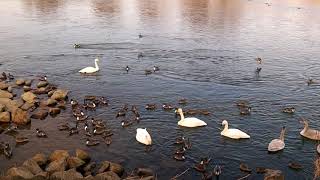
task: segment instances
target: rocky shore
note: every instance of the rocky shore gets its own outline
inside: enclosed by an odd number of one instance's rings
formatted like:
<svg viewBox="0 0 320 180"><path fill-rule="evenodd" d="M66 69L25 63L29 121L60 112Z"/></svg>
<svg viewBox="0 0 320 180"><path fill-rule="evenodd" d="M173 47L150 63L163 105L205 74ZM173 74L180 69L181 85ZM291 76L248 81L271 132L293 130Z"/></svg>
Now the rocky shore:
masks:
<svg viewBox="0 0 320 180"><path fill-rule="evenodd" d="M90 180L118 180L122 179L129 180L151 180L156 179L156 175L151 169L145 168L137 168L128 174L125 170L122 165L114 162L107 161L103 161L99 163L92 161L90 155L85 151L80 149L76 149L74 154L70 155L68 151L64 150L56 150L49 155L48 156L42 153L35 154L32 158L25 160L21 166L11 167L13 168L8 169L5 176L0 177L0 179L4 180L21 179L31 179L44 180L48 179L53 180L64 180L62 179L73 180L81 179Z"/></svg>

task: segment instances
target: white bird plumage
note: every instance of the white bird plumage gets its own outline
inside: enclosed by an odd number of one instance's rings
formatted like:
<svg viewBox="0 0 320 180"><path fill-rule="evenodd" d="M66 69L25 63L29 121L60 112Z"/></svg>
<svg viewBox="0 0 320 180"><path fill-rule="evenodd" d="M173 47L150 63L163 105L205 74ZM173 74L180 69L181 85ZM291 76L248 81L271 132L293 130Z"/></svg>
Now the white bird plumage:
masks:
<svg viewBox="0 0 320 180"><path fill-rule="evenodd" d="M184 118L184 116L183 112L181 108L179 108L175 111L178 112L180 114L180 118L181 118L179 122L178 120L178 125L186 127L197 127L206 126L207 124L203 121L197 118L193 117Z"/></svg>
<svg viewBox="0 0 320 180"><path fill-rule="evenodd" d="M268 147L268 151L271 152L276 152L281 150L285 148L284 137L285 132L286 128L284 126L281 131L279 139L274 139L269 143Z"/></svg>
<svg viewBox="0 0 320 180"><path fill-rule="evenodd" d="M79 73L83 73L86 74L90 73L94 73L98 71L99 71L99 67L98 64L99 60L97 57L95 60L95 67L87 67L80 70Z"/></svg>
<svg viewBox="0 0 320 180"><path fill-rule="evenodd" d="M141 143L145 145L150 145L152 144L152 140L150 135L146 129L147 128L137 128L136 133L136 140Z"/></svg>
<svg viewBox="0 0 320 180"><path fill-rule="evenodd" d="M222 136L224 136L234 139L250 138L250 136L244 132L238 129L228 129L228 122L225 120L223 120L222 125L224 125L224 128L222 132L221 133Z"/></svg>

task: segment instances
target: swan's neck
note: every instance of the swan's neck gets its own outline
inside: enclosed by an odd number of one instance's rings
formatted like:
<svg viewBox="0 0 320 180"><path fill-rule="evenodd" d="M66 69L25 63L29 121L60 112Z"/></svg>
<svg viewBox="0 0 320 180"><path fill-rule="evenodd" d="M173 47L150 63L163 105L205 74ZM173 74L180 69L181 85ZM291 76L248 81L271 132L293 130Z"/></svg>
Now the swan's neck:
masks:
<svg viewBox="0 0 320 180"><path fill-rule="evenodd" d="M304 133L309 129L308 124L307 122L304 122L304 129L300 132L303 133Z"/></svg>
<svg viewBox="0 0 320 180"><path fill-rule="evenodd" d="M284 141L285 129L282 129L280 135L279 139L282 141Z"/></svg>
<svg viewBox="0 0 320 180"><path fill-rule="evenodd" d="M99 69L98 62L96 60L95 62L95 67L98 71Z"/></svg>
<svg viewBox="0 0 320 180"><path fill-rule="evenodd" d="M184 115L182 111L179 112L180 116L182 122L184 119Z"/></svg>
<svg viewBox="0 0 320 180"><path fill-rule="evenodd" d="M222 132L224 132L228 130L228 123L226 123Z"/></svg>

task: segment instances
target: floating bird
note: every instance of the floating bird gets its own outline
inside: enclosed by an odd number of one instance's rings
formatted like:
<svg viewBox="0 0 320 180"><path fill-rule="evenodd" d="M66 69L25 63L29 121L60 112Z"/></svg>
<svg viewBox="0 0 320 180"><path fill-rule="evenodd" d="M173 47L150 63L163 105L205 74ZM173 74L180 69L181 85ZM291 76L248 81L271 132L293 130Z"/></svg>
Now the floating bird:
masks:
<svg viewBox="0 0 320 180"><path fill-rule="evenodd" d="M258 64L262 64L262 59L259 57L255 59Z"/></svg>
<svg viewBox="0 0 320 180"><path fill-rule="evenodd" d="M47 81L47 77L48 76L45 75L41 76L39 78L38 77L39 81Z"/></svg>
<svg viewBox="0 0 320 180"><path fill-rule="evenodd" d="M125 69L128 73L130 69L128 65L127 65Z"/></svg>
<svg viewBox="0 0 320 180"><path fill-rule="evenodd" d="M81 47L80 44L74 44L74 48L80 48Z"/></svg>
<svg viewBox="0 0 320 180"><path fill-rule="evenodd" d="M48 137L47 136L46 133L42 130L41 130L38 128L36 128L36 133L37 137L44 138Z"/></svg>
<svg viewBox="0 0 320 180"><path fill-rule="evenodd" d="M217 177L222 173L222 170L220 165L216 165L213 170L214 175Z"/></svg>
<svg viewBox="0 0 320 180"><path fill-rule="evenodd" d="M304 128L300 133L301 136L314 140L320 140L320 131L309 128L309 125L307 120L303 119L300 122L304 124Z"/></svg>
<svg viewBox="0 0 320 180"><path fill-rule="evenodd" d="M133 122L129 120L124 120L123 122L122 120L121 126L123 127L127 127L133 124Z"/></svg>
<svg viewBox="0 0 320 180"><path fill-rule="evenodd" d="M145 145L150 145L152 144L152 140L150 135L146 129L147 128L142 129L144 128L137 128L136 133L137 131L136 136L136 140L141 143Z"/></svg>
<svg viewBox="0 0 320 180"><path fill-rule="evenodd" d="M195 127L206 126L207 124L203 121L197 118L192 117L184 118L183 112L181 108L178 108L178 110L176 110L180 115L180 121L178 121L178 125L186 127Z"/></svg>
<svg viewBox="0 0 320 180"><path fill-rule="evenodd" d="M112 142L112 141L111 137L106 137L105 139L104 137L104 142L109 146Z"/></svg>
<svg viewBox="0 0 320 180"><path fill-rule="evenodd" d="M295 108L293 107L287 107L283 109L282 112L284 113L293 114L295 112Z"/></svg>
<svg viewBox="0 0 320 180"><path fill-rule="evenodd" d="M140 59L144 57L144 56L142 52L139 52L138 57L137 55L138 59Z"/></svg>
<svg viewBox="0 0 320 180"><path fill-rule="evenodd" d="M97 106L94 102L89 102L85 104L84 105L85 109L91 110L95 110Z"/></svg>
<svg viewBox="0 0 320 180"><path fill-rule="evenodd" d="M261 67L257 67L255 72L258 74L261 72L262 68Z"/></svg>
<svg viewBox="0 0 320 180"><path fill-rule="evenodd" d="M179 161L184 161L185 160L185 156L182 154L174 154L174 159L178 160Z"/></svg>
<svg viewBox="0 0 320 180"><path fill-rule="evenodd" d="M146 71L145 69L145 75L153 74L152 73L152 71L147 69Z"/></svg>
<svg viewBox="0 0 320 180"><path fill-rule="evenodd" d="M250 115L251 111L251 107L250 106L248 107L243 107L239 108L240 110L240 115Z"/></svg>
<svg viewBox="0 0 320 180"><path fill-rule="evenodd" d="M174 108L172 105L165 103L162 105L163 110L168 110L166 111L171 110Z"/></svg>
<svg viewBox="0 0 320 180"><path fill-rule="evenodd" d="M228 129L228 122L225 120L223 120L222 125L224 125L224 128L222 132L221 133L222 136L228 137L234 139L249 138L250 138L250 136L244 132L238 129Z"/></svg>
<svg viewBox="0 0 320 180"><path fill-rule="evenodd" d="M156 108L156 104L147 104L145 107L145 109L150 110L155 110Z"/></svg>
<svg viewBox="0 0 320 180"><path fill-rule="evenodd" d="M95 60L95 67L87 67L80 70L79 73L84 73L85 74L98 72L99 71L99 67L98 64L99 60L97 57Z"/></svg>
<svg viewBox="0 0 320 180"><path fill-rule="evenodd" d="M274 139L269 143L268 147L268 151L271 152L276 152L284 149L285 148L284 137L286 128L284 126L281 131L279 139Z"/></svg>
<svg viewBox="0 0 320 180"><path fill-rule="evenodd" d="M141 33L137 36L140 38L144 37L143 36Z"/></svg>
<svg viewBox="0 0 320 180"><path fill-rule="evenodd" d="M205 172L206 170L206 166L203 160L202 160L194 166L194 170L195 169L200 172Z"/></svg>
<svg viewBox="0 0 320 180"><path fill-rule="evenodd" d="M154 72L159 71L161 69L157 66L154 66L153 69Z"/></svg>
<svg viewBox="0 0 320 180"><path fill-rule="evenodd" d="M87 138L86 143L87 146L95 146L101 143L97 140Z"/></svg>
<svg viewBox="0 0 320 180"><path fill-rule="evenodd" d="M2 141L1 145L3 150L3 154L4 153L6 157L10 159L12 156L12 149L9 143L3 143Z"/></svg>
<svg viewBox="0 0 320 180"><path fill-rule="evenodd" d="M310 77L307 81L307 85L310 86L310 85L315 83L313 79L311 78Z"/></svg>
<svg viewBox="0 0 320 180"><path fill-rule="evenodd" d="M184 154L186 152L186 148L182 146L180 148L176 149L175 154Z"/></svg>
<svg viewBox="0 0 320 180"><path fill-rule="evenodd" d="M300 164L296 162L290 162L288 165L288 167L295 170L299 170L303 169L303 166Z"/></svg>
<svg viewBox="0 0 320 180"><path fill-rule="evenodd" d="M249 103L247 101L241 100L237 102L236 105L240 108L249 107Z"/></svg>
<svg viewBox="0 0 320 180"><path fill-rule="evenodd" d="M240 166L240 170L248 173L251 173L253 171L248 167L249 166L243 163L241 163Z"/></svg>
<svg viewBox="0 0 320 180"><path fill-rule="evenodd" d="M175 143L176 144L184 144L185 140L185 137L181 136L179 137L177 137Z"/></svg>

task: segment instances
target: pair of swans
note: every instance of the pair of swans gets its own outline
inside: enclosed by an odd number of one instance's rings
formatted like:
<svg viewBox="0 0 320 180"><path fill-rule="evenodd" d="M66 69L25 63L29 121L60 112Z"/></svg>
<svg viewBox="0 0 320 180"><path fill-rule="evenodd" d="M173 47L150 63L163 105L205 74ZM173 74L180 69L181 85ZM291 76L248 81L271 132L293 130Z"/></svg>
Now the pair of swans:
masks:
<svg viewBox="0 0 320 180"><path fill-rule="evenodd" d="M97 57L95 60L95 67L87 67L80 70L79 73L85 74L89 74L98 72L100 70L98 64L99 60Z"/></svg>
<svg viewBox="0 0 320 180"><path fill-rule="evenodd" d="M179 113L181 119L178 121L178 125L185 127L200 127L208 125L203 121L197 118L193 117L191 117L185 118L183 112L181 108L180 108L175 111ZM222 125L224 125L224 128L222 132L221 133L222 136L225 136L234 139L250 138L250 136L244 132L238 129L229 129L228 126L228 122L225 120L223 120Z"/></svg>

